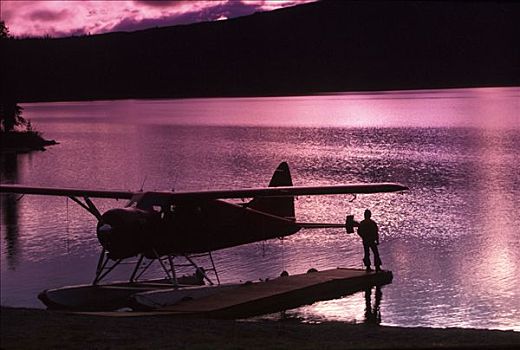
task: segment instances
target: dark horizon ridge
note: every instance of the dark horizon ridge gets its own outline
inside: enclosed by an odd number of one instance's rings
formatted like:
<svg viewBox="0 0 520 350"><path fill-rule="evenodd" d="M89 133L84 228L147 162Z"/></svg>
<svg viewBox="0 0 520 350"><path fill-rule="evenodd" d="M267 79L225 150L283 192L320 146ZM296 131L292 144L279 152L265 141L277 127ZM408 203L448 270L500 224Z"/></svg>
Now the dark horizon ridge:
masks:
<svg viewBox="0 0 520 350"><path fill-rule="evenodd" d="M112 99L298 95L350 91L371 91L520 85L518 21L520 4L511 2L366 2L322 1L221 21L76 37L2 40L2 66L3 96L10 95L22 102Z"/></svg>

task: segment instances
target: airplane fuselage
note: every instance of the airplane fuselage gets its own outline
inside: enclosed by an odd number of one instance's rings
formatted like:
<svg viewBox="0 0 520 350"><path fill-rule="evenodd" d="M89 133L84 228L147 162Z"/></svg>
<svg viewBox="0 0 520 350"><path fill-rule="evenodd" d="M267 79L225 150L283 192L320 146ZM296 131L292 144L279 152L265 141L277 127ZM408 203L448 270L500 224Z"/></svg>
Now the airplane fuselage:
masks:
<svg viewBox="0 0 520 350"><path fill-rule="evenodd" d="M181 255L206 252L273 238L282 237L296 233L300 228L293 219L281 217L253 209L244 204L236 204L217 199L204 201L185 201L159 206L135 207L112 209L103 214L97 228L98 238L101 244L108 252L110 258L115 259L125 258L141 254L151 258L164 255Z"/></svg>

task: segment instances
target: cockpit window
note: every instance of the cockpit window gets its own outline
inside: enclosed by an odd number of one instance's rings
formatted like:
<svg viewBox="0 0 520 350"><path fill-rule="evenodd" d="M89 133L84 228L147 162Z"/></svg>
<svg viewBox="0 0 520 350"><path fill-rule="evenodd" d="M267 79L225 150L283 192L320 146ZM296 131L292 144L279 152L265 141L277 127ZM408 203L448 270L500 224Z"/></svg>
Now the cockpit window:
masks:
<svg viewBox="0 0 520 350"><path fill-rule="evenodd" d="M137 201L136 207L140 209L147 210L153 209L160 212L162 208L168 208L171 204L171 197L166 193L162 193L147 192L140 194L141 196Z"/></svg>
<svg viewBox="0 0 520 350"><path fill-rule="evenodd" d="M143 193L136 193L138 194L134 194L130 200L125 206L125 207L129 208L133 208L137 207L137 204L141 199L143 195Z"/></svg>

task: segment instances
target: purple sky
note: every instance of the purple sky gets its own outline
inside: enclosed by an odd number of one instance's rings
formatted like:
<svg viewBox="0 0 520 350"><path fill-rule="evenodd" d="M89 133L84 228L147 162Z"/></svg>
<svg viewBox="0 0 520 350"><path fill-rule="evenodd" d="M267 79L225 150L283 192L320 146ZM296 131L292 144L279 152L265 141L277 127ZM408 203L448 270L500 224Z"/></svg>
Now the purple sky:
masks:
<svg viewBox="0 0 520 350"><path fill-rule="evenodd" d="M316 0L235 0L191 1L187 0L165 1L136 0L118 1L11 1L1 0L0 5L1 19L5 21L11 34L15 36L42 36L49 35L53 37L87 34L95 34L114 31L130 31L159 26L166 26L205 21L219 20L251 14L260 11L266 11Z"/></svg>

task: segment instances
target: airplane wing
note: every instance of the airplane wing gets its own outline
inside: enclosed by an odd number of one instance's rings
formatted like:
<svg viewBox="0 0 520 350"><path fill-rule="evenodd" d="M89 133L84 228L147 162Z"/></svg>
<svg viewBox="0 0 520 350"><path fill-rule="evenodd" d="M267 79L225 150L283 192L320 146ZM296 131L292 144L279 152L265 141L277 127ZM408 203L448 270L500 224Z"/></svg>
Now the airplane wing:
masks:
<svg viewBox="0 0 520 350"><path fill-rule="evenodd" d="M134 196L135 192L127 191L90 190L90 189L62 188L56 188L44 187L28 186L4 184L0 184L0 193L30 194L37 195L64 196L100 198L123 199L130 199Z"/></svg>
<svg viewBox="0 0 520 350"><path fill-rule="evenodd" d="M176 200L198 200L243 198L264 197L287 197L294 196L317 195L352 194L364 194L388 192L394 192L407 190L408 188L402 185L390 183L376 183L372 184L357 184L335 185L299 186L290 186L268 187L227 190L200 191L184 192L148 192L149 195L154 195L158 197L167 196L171 199Z"/></svg>
<svg viewBox="0 0 520 350"><path fill-rule="evenodd" d="M0 193L8 193L76 197L104 198L121 199L131 199L137 195L145 195L159 199L167 199L171 201L182 200L200 200L223 199L241 198L264 197L280 197L314 195L353 194L368 194L373 193L396 192L408 190L406 186L393 183L373 183L369 184L361 184L302 186L290 186L270 187L252 188L228 190L192 191L182 192L173 192L169 191L159 192L141 192L100 190L69 188L57 188L28 186L5 184L0 184Z"/></svg>

